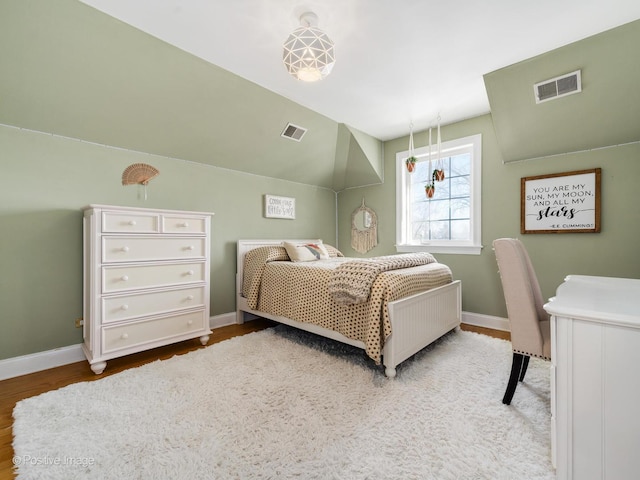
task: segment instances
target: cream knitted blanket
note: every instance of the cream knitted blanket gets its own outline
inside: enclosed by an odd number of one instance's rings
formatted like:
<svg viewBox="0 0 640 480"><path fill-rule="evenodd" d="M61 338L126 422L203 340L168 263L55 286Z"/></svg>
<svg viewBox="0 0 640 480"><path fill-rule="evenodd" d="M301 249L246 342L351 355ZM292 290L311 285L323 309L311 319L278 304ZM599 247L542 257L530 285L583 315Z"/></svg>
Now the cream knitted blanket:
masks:
<svg viewBox="0 0 640 480"><path fill-rule="evenodd" d="M369 297L372 285L378 274L386 271L423 265L436 262L435 258L428 252L393 255L359 259L346 262L338 266L332 273L328 286L329 292L336 303L343 305L353 305L366 302Z"/></svg>

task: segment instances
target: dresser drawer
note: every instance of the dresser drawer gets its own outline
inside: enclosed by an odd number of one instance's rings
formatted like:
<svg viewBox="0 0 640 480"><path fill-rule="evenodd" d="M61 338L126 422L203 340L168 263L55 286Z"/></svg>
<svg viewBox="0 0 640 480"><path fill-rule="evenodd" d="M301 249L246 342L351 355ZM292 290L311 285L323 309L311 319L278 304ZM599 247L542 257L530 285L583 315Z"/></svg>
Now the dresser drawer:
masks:
<svg viewBox="0 0 640 480"><path fill-rule="evenodd" d="M126 320L144 316L148 316L198 307L204 307L205 295L205 290L203 286L174 290L167 290L156 292L121 295L102 298L102 319L103 323Z"/></svg>
<svg viewBox="0 0 640 480"><path fill-rule="evenodd" d="M152 288L186 284L200 282L204 282L206 278L204 262L167 264L153 265L142 265L115 267L102 267L102 293L110 293L145 288Z"/></svg>
<svg viewBox="0 0 640 480"><path fill-rule="evenodd" d="M160 215L155 214L116 212L103 212L102 219L102 232L127 233L158 233L160 225Z"/></svg>
<svg viewBox="0 0 640 480"><path fill-rule="evenodd" d="M103 328L102 333L102 350L104 354L123 349L154 342L163 343L168 339L200 331L209 331L208 320L205 315L205 310L129 323L125 325L116 325Z"/></svg>
<svg viewBox="0 0 640 480"><path fill-rule="evenodd" d="M201 217L177 216L167 215L163 215L163 233L177 233L200 234L206 234L206 219Z"/></svg>
<svg viewBox="0 0 640 480"><path fill-rule="evenodd" d="M181 259L204 258L206 250L205 243L206 237L187 237L183 238L169 237L103 237L103 247L102 252L103 262L108 263L117 262L140 261L170 260Z"/></svg>

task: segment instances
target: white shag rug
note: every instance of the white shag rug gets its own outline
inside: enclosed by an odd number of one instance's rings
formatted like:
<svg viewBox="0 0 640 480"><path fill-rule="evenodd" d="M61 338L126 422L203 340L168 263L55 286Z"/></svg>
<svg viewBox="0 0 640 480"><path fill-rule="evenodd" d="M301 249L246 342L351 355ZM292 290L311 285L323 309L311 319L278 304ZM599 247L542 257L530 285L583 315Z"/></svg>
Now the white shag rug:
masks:
<svg viewBox="0 0 640 480"><path fill-rule="evenodd" d="M83 382L20 401L14 409L14 462L19 479L343 479L531 480L556 478L550 462L550 413L549 364L532 358L525 381L518 386L511 407L501 404L511 365L511 350L508 342L456 329L400 366L396 379L390 380L360 350L283 326L271 329L238 337L165 361L159 361L92 382Z"/></svg>

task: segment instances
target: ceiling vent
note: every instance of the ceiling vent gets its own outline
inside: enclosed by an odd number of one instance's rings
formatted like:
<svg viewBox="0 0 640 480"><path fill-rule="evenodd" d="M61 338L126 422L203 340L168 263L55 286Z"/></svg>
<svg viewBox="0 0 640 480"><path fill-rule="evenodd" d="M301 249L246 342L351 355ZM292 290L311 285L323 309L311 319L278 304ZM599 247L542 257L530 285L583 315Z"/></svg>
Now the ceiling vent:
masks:
<svg viewBox="0 0 640 480"><path fill-rule="evenodd" d="M281 135L282 137L291 139L300 142L302 138L307 131L307 129L288 123Z"/></svg>
<svg viewBox="0 0 640 480"><path fill-rule="evenodd" d="M546 101L581 92L581 70L576 71L538 83L534 84L534 91L536 103L541 103Z"/></svg>

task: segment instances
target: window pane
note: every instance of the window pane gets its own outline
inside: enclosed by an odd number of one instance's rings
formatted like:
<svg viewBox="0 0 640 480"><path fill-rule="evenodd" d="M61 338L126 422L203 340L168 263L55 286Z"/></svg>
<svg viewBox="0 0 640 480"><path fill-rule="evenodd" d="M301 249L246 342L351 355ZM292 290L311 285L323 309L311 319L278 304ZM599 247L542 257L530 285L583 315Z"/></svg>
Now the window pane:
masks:
<svg viewBox="0 0 640 480"><path fill-rule="evenodd" d="M412 220L417 223L419 223L422 221L429 220L430 216L429 215L430 211L429 204L426 200L419 202L415 202L412 207Z"/></svg>
<svg viewBox="0 0 640 480"><path fill-rule="evenodd" d="M451 195L455 197L464 196L470 196L470 176L459 176L450 179L451 189Z"/></svg>
<svg viewBox="0 0 640 480"><path fill-rule="evenodd" d="M412 204L416 203L420 203L426 201L427 199L424 188L424 184L415 184L411 186L411 200Z"/></svg>
<svg viewBox="0 0 640 480"><path fill-rule="evenodd" d="M470 220L451 220L451 240L468 240L470 237Z"/></svg>
<svg viewBox="0 0 640 480"><path fill-rule="evenodd" d="M470 155L466 153L444 158L439 161L432 159L430 168L428 156L420 157L415 169L410 178L411 217L411 242L420 243L429 240L467 240L470 229L470 205L469 201L470 189ZM440 168L445 171L445 179L441 181L433 181L433 171ZM435 192L432 198L426 197L425 188L426 183L433 183L435 187ZM449 221L455 219L454 224Z"/></svg>
<svg viewBox="0 0 640 480"><path fill-rule="evenodd" d="M430 202L431 214L431 220L438 220L449 219L450 214L449 207L449 200L443 200L441 201L434 201Z"/></svg>
<svg viewBox="0 0 640 480"><path fill-rule="evenodd" d="M451 219L470 219L470 205L469 198L458 198L456 199L452 199L451 204Z"/></svg>
<svg viewBox="0 0 640 480"><path fill-rule="evenodd" d="M450 161L451 167L451 176L470 175L471 171L470 153L464 153L464 154L452 156Z"/></svg>
<svg viewBox="0 0 640 480"><path fill-rule="evenodd" d="M449 239L449 221L438 221L436 222L431 222L431 240L442 240Z"/></svg>
<svg viewBox="0 0 640 480"><path fill-rule="evenodd" d="M411 175L411 180L413 185L420 184L425 184L431 177L431 173L429 170L428 161L420 159L415 163L416 167L414 171Z"/></svg>
<svg viewBox="0 0 640 480"><path fill-rule="evenodd" d="M412 232L412 237L413 241L418 243L422 243L429 240L429 236L428 231L429 226L428 222L415 222L412 227L413 231Z"/></svg>

